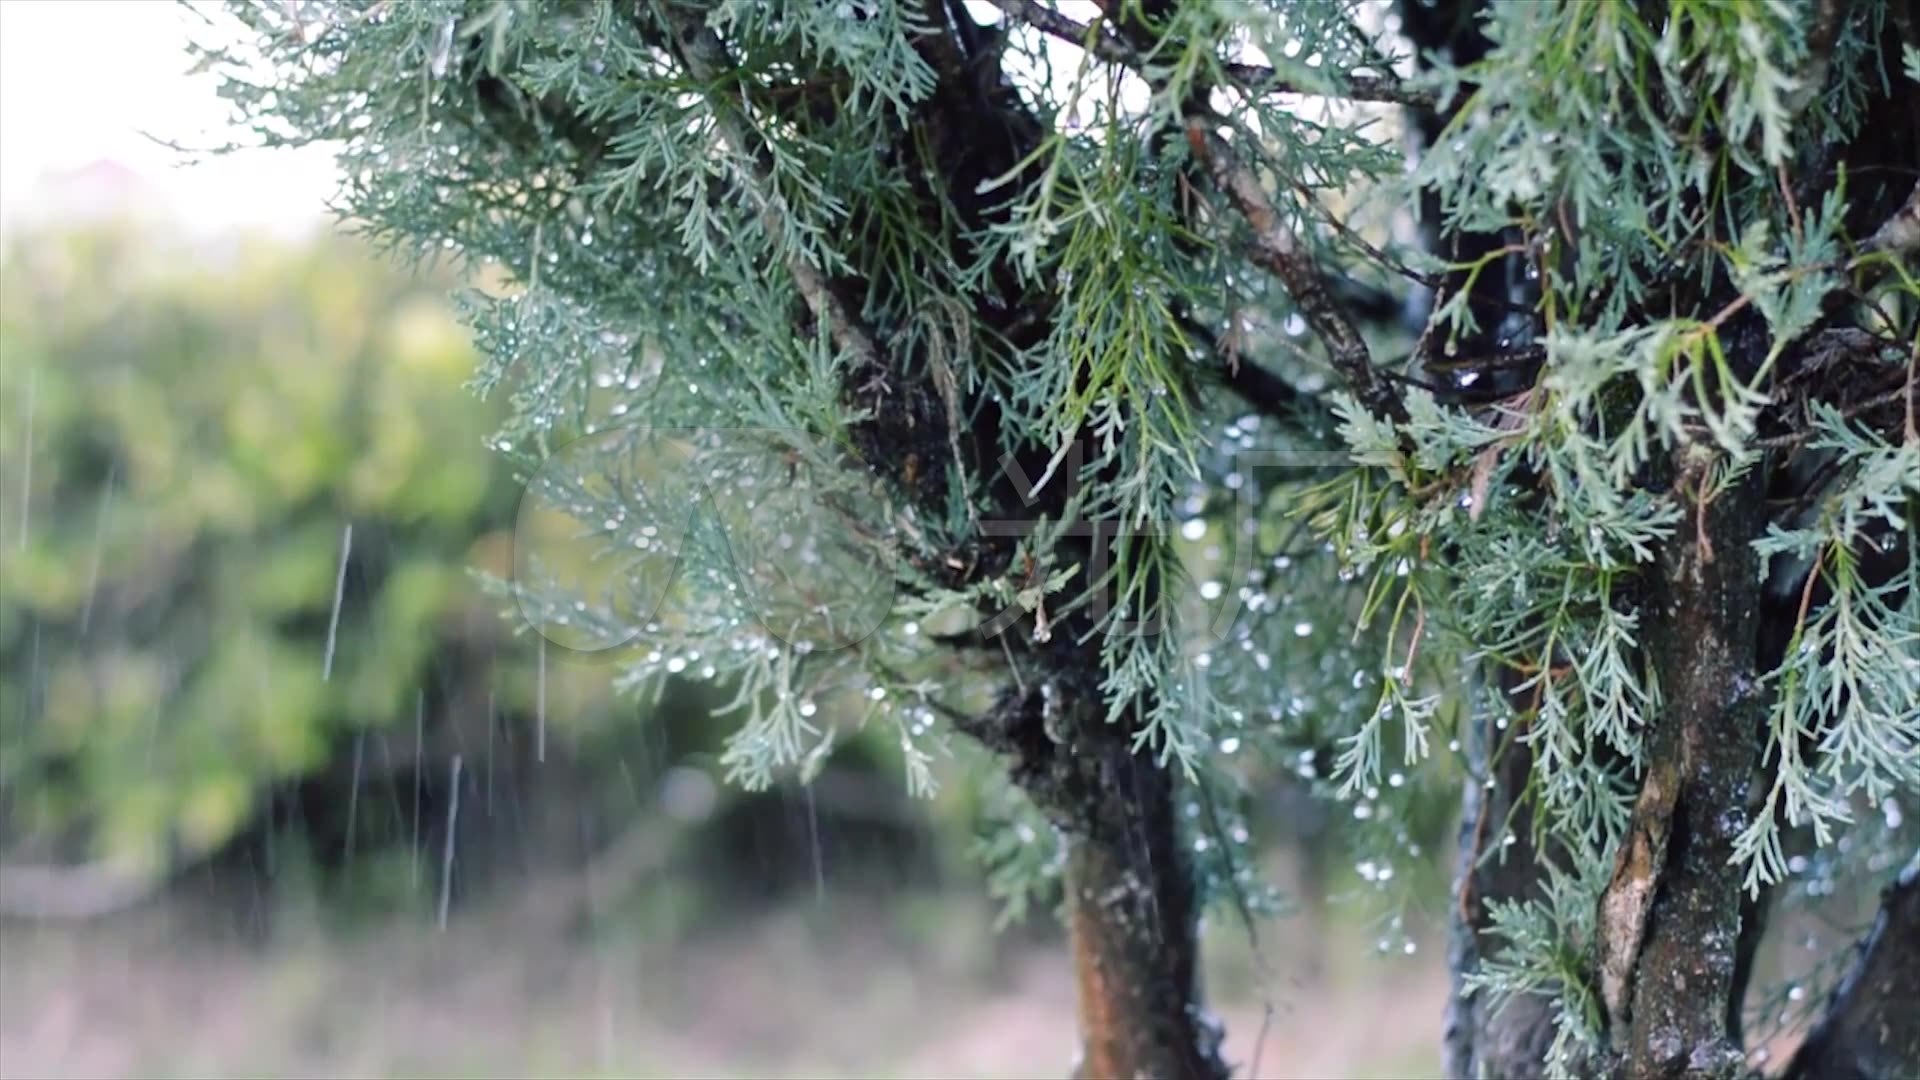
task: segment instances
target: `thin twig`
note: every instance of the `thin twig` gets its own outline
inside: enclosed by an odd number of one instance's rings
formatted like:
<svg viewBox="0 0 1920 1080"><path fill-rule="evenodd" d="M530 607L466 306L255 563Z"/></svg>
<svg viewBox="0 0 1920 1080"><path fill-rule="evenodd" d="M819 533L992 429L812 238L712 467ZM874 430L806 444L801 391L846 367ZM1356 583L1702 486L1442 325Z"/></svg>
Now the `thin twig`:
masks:
<svg viewBox="0 0 1920 1080"><path fill-rule="evenodd" d="M1839 416L1843 421L1854 420L1881 406L1890 404L1904 396L1906 400L1906 437L1920 442L1920 435L1914 432L1913 393L1915 386L1911 364L1908 377L1900 386L1866 399L1841 412ZM1818 433L1810 428L1779 436L1754 439L1752 445L1764 449L1782 449L1796 447Z"/></svg>
<svg viewBox="0 0 1920 1080"><path fill-rule="evenodd" d="M1293 93L1340 97L1351 100L1400 104L1428 110L1436 105L1432 93L1408 86L1391 76L1347 73L1343 89L1332 91L1305 88L1282 78L1272 67L1228 61L1220 66L1235 88L1254 95ZM991 0L1003 13L1044 33L1087 50L1100 60L1139 71L1147 66L1149 59L1099 23L1083 23L1034 0Z"/></svg>
<svg viewBox="0 0 1920 1080"><path fill-rule="evenodd" d="M1402 672L1401 681L1403 686L1410 687L1412 682L1414 665L1417 657L1426 619L1424 605L1416 599L1416 621L1413 629Z"/></svg>
<svg viewBox="0 0 1920 1080"><path fill-rule="evenodd" d="M1437 294L1444 292L1445 282L1443 276L1419 271L1394 258L1366 239L1319 201L1309 186L1296 180L1291 185L1305 202L1319 212L1322 219L1342 238L1366 256L1396 275L1432 290ZM1511 313L1532 315L1536 306L1501 298L1477 298L1475 302L1500 308ZM1527 250L1538 256L1539 245L1510 245L1490 257Z"/></svg>
<svg viewBox="0 0 1920 1080"><path fill-rule="evenodd" d="M1275 206L1255 174L1239 161L1230 145L1212 130L1208 116L1197 115L1187 118L1187 136L1196 158L1208 168L1217 187L1228 197L1253 231L1253 261L1276 276L1294 299L1304 317L1328 347L1333 365L1362 405L1379 418L1404 423L1410 418L1397 390L1373 365L1369 349L1359 330L1328 289L1309 251L1286 229Z"/></svg>

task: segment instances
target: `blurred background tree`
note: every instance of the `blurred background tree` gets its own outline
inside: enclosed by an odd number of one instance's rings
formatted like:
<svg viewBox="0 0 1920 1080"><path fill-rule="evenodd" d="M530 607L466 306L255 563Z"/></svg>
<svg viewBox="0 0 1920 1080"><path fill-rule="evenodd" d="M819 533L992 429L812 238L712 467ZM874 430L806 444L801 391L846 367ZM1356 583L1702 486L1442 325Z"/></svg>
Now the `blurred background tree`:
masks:
<svg viewBox="0 0 1920 1080"><path fill-rule="evenodd" d="M452 271L409 276L343 237L299 249L264 241L229 240L212 257L163 230L114 221L16 236L5 251L0 404L13 435L0 530L0 738L9 911L90 916L137 901L167 880L215 856L275 876L288 858L351 874L364 898L436 900L457 754L468 811L455 871L464 882L542 834L519 803L537 774L549 790L537 810L558 821L596 802L674 797L704 818L723 792L686 771L666 781L677 761L701 768L717 741L699 690L678 687L660 709L613 703L606 677L516 639L471 572L509 570L517 484L480 446L501 412L460 391L474 358L444 299ZM838 764L827 807L896 825L913 819L903 797L873 799L854 754ZM724 793L746 818L715 824L748 857L781 803ZM510 827L489 828L513 788Z"/></svg>
<svg viewBox="0 0 1920 1080"><path fill-rule="evenodd" d="M324 774L347 745L358 746L367 778L384 778L418 755L412 737L416 711L481 713L504 688L506 716L516 716L527 694L510 676L503 689L477 659L497 649L503 631L467 588L465 565L497 558L514 496L484 454L447 454L452 446L478 447L490 421L486 408L447 395L472 363L464 340L435 298L433 281L395 275L343 240L296 251L260 242L231 242L214 259L123 223L103 222L77 231L15 237L5 253L0 398L21 453L7 472L0 635L6 829L12 860L97 859L140 881L219 851L301 781ZM368 761L363 740L371 732L395 751ZM387 802L370 798L357 812L376 823ZM355 544L343 567L343 522L355 523Z"/></svg>
<svg viewBox="0 0 1920 1080"><path fill-rule="evenodd" d="M658 700L617 697L604 666L518 636L473 573L508 574L521 484L483 445L501 412L460 389L475 360L445 297L458 267L410 275L343 235L296 243L254 237L191 238L166 220L112 216L14 231L0 254L0 928L0 1071L113 1072L119 1053L152 1054L151 1067L219 1072L292 1061L314 1069L468 1069L458 1051L421 1049L382 1008L345 989L357 978L387 987L429 966L441 893L450 899L451 928L489 941L472 959L494 975L674 954L677 976L625 1014L644 1031L674 1026L708 985L766 1013L758 1049L711 1042L662 1052L663 1069L705 1060L709 1070L803 1071L848 1062L1013 1074L1059 1053L1053 1034L1071 1023L1048 867L1023 864L1055 848L1020 841L1019 804L1002 785L948 784L931 801L907 795L895 742L876 731L854 732L806 789L789 780L757 794L721 782L727 686L669 679ZM1382 823L1340 820L1304 795L1328 759L1306 743L1284 761L1242 755L1251 823L1282 840L1248 867L1290 887L1293 980L1373 996L1396 969L1331 970L1340 940L1434 970L1432 952L1403 957L1441 880L1434 868L1406 864L1392 881L1347 866L1327 838ZM452 1022L513 1072L581 1061L531 1035L614 993L599 980L537 1007L510 991L513 1024L479 1011ZM245 1012L250 1041L177 1058L166 1047L186 996L209 993ZM1229 1015L1266 1008L1284 991L1246 957L1242 927L1225 923L1213 978ZM808 984L834 986L832 1000L903 1036L843 1042L813 1025L795 997ZM71 999L127 1019L63 1044L40 1030ZM741 982L730 949L786 950L799 982ZM951 1009L955 1042L912 1039L889 1010ZM325 1030L345 1048L394 1042L366 1058L306 1047L292 1031ZM453 756L463 760L454 857L444 866ZM1431 850L1451 808L1441 802L1408 829ZM641 1067L653 1050L594 1046L591 1058ZM1370 896L1323 930L1321 898ZM406 1015L435 1007L439 993L399 990ZM1019 1000L1019 1023L994 1018L995 1000ZM1206 536L1189 545L1197 565L1219 554ZM1335 1040L1318 1060L1346 1061L1351 1051ZM898 982L920 968L935 973L911 991ZM273 985L333 986L285 997ZM800 939L781 912L806 913ZM941 767L990 773L968 757ZM1236 1025L1249 1046L1258 1020Z"/></svg>

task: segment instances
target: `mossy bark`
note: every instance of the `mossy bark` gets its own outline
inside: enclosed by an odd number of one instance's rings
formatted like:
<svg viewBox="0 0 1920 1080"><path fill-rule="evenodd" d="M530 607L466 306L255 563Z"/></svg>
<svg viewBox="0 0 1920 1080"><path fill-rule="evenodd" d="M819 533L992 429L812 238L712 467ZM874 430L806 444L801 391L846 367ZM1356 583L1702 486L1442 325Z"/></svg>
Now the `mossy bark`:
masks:
<svg viewBox="0 0 1920 1080"><path fill-rule="evenodd" d="M1753 601L1759 566L1750 543L1764 512L1764 484L1758 469L1723 484L1715 482L1714 456L1698 443L1679 447L1672 465L1673 486L1695 527L1679 529L1663 547L1652 578L1646 645L1663 702L1650 734L1650 752L1642 789L1599 911L1601 989L1623 1075L1631 1077L1736 1076L1745 1059L1731 1027L1742 912L1741 874L1732 845L1747 823L1747 792L1755 771L1763 700L1757 673L1758 607Z"/></svg>

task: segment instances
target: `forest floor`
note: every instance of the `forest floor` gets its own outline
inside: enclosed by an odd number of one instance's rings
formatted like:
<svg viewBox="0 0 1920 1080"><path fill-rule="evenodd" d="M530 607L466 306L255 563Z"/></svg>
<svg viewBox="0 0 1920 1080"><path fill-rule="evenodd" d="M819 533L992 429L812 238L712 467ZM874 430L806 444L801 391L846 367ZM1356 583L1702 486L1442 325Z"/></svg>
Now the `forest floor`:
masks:
<svg viewBox="0 0 1920 1080"><path fill-rule="evenodd" d="M985 903L948 893L883 897L851 893L793 899L669 940L611 912L588 921L559 916L529 888L521 898L455 914L443 931L428 917L342 927L319 916L279 911L269 933L237 930L229 917L174 899L96 927L0 926L0 1076L954 1076L1065 1076L1074 1044L1072 985L1063 944L1051 932L993 932ZM1446 982L1438 938L1427 933L1416 955L1377 955L1366 928L1301 913L1262 927L1271 987L1259 989L1243 929L1222 924L1208 934L1214 1008L1228 1029L1227 1054L1244 1077L1257 1052L1259 1077L1435 1075Z"/></svg>

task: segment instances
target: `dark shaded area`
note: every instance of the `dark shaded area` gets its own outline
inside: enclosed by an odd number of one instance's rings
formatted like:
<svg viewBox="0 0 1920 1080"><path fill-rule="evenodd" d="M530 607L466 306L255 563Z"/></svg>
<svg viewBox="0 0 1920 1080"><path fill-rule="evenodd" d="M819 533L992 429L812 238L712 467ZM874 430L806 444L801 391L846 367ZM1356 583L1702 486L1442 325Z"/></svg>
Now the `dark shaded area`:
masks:
<svg viewBox="0 0 1920 1080"><path fill-rule="evenodd" d="M1920 970L1920 864L1911 864L1883 891L1881 907L1867 936L1858 944L1856 960L1835 991L1826 1014L1790 1062L1781 1080L1876 1080L1920 1074Z"/></svg>

